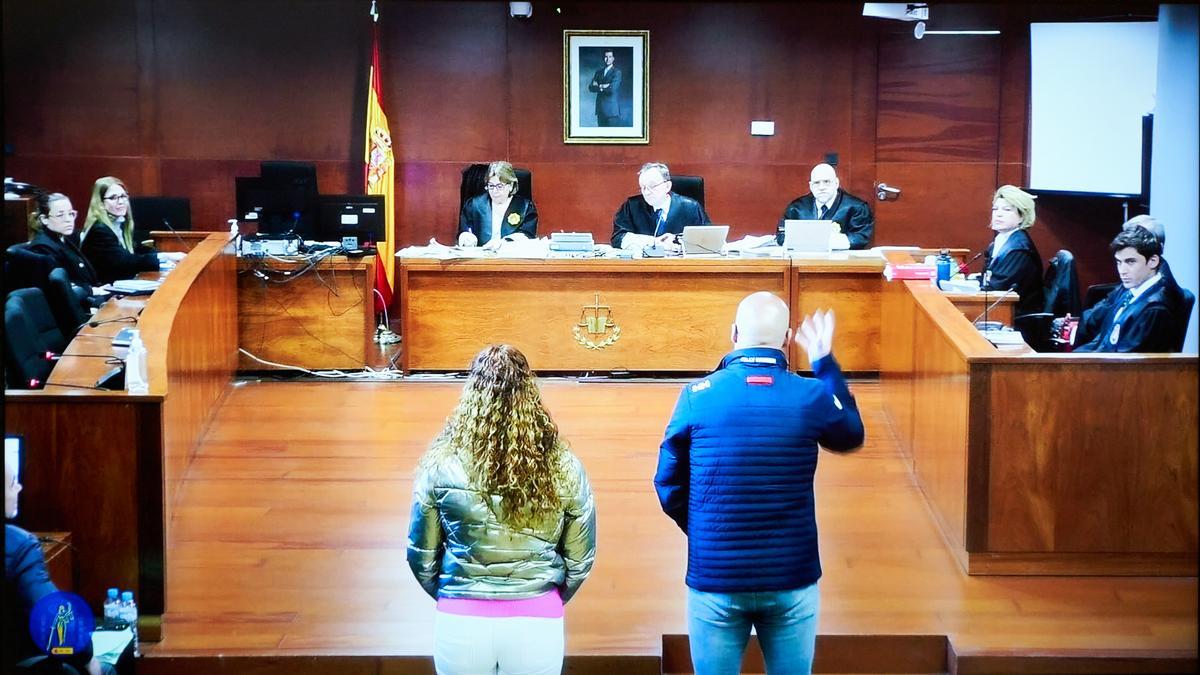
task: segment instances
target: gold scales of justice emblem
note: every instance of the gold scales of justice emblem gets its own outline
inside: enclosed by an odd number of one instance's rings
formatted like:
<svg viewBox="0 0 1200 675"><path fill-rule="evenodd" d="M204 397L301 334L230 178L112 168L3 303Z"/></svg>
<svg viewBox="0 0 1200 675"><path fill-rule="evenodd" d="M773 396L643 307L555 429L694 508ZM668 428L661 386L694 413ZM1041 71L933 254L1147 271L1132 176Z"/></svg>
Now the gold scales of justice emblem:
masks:
<svg viewBox="0 0 1200 675"><path fill-rule="evenodd" d="M620 338L621 329L612 318L611 306L601 305L599 301L599 293L596 293L594 305L584 305L581 311L580 320L573 328L573 333L576 341L586 349L595 350L603 349L613 344Z"/></svg>

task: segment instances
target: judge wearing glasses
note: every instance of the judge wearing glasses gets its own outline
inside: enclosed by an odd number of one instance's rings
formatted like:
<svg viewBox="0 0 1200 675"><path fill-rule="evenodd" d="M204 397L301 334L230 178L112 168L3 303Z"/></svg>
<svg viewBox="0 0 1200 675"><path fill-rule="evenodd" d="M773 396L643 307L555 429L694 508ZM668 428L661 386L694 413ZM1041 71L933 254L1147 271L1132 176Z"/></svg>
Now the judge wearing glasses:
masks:
<svg viewBox="0 0 1200 675"><path fill-rule="evenodd" d="M611 242L614 248L629 250L640 250L650 246L670 252L678 251L677 235L681 234L685 226L709 224L710 220L702 205L691 198L673 193L670 172L665 164L653 162L644 164L638 171L638 181L641 194L628 198L615 214Z"/></svg>
<svg viewBox="0 0 1200 675"><path fill-rule="evenodd" d="M30 239L27 250L52 258L55 266L63 268L72 284L86 290L88 295L93 295L100 284L94 268L81 250L75 231L77 213L68 197L61 193L39 194L29 221Z"/></svg>
<svg viewBox="0 0 1200 675"><path fill-rule="evenodd" d="M185 253L157 253L151 248L144 246L133 241L134 224L129 201L129 194L123 182L116 177L108 176L99 179L95 182L82 234L82 249L95 269L101 283L110 283L115 280L133 278L139 273L159 270L161 263L172 263L182 259Z"/></svg>
<svg viewBox="0 0 1200 675"><path fill-rule="evenodd" d="M514 169L510 163L505 161L496 161L489 165L486 176L485 193L471 198L463 205L458 231L458 246L480 246L488 250L496 250L502 242L536 237L538 216L534 202L518 194L518 180Z"/></svg>

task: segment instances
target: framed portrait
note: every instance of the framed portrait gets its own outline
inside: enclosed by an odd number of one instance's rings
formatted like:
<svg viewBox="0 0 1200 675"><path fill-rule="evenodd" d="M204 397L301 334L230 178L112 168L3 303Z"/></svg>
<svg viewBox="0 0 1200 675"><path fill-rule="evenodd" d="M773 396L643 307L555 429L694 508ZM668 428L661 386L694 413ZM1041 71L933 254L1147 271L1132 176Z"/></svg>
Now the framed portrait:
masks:
<svg viewBox="0 0 1200 675"><path fill-rule="evenodd" d="M603 31L565 30L563 38L563 123L564 143L645 144L649 142L649 31Z"/></svg>

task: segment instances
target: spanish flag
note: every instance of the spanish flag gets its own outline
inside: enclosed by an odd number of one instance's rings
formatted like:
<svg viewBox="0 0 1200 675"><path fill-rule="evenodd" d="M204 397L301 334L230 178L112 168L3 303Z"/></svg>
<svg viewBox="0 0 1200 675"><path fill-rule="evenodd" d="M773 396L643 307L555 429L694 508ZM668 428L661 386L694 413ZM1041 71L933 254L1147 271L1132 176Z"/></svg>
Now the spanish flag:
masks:
<svg viewBox="0 0 1200 675"><path fill-rule="evenodd" d="M365 193L372 195L383 195L385 208L385 240L377 243L378 263L376 267L376 287L380 295L375 296L375 311L382 311L391 303L394 274L394 246L395 242L394 223L394 159L391 136L382 103L382 93L378 20L379 16L374 0L371 4L372 30L372 55L369 77L365 138L364 179Z"/></svg>

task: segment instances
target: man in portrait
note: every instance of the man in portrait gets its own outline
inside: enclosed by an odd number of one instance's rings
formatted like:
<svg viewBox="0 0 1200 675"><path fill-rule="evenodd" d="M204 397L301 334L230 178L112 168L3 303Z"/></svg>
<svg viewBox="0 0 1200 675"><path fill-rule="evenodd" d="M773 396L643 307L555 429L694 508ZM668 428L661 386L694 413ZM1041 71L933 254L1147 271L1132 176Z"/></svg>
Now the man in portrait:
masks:
<svg viewBox="0 0 1200 675"><path fill-rule="evenodd" d="M622 71L615 64L615 58L613 49L605 49L603 53L604 65L596 70L588 86L588 91L595 93L595 113L597 120L597 125L601 127L611 127L620 125L619 91L622 83Z"/></svg>

